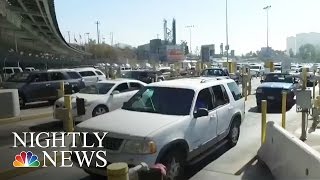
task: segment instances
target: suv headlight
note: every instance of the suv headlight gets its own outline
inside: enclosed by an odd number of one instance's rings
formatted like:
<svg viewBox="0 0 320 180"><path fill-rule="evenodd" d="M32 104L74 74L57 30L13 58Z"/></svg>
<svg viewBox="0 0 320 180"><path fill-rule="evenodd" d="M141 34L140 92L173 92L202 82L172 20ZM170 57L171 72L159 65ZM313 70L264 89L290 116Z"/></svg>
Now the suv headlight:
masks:
<svg viewBox="0 0 320 180"><path fill-rule="evenodd" d="M256 91L256 93L262 93L263 92L261 88L258 88Z"/></svg>
<svg viewBox="0 0 320 180"><path fill-rule="evenodd" d="M135 154L152 154L156 152L157 150L156 145L154 141L142 141L132 140L128 140L125 144L123 151L123 152Z"/></svg>

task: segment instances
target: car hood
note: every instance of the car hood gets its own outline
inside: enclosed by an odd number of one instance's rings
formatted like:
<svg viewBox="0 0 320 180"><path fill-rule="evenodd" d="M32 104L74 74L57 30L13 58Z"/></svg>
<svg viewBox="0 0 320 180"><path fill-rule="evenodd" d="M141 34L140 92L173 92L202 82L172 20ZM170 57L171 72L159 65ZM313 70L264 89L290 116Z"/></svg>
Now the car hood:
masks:
<svg viewBox="0 0 320 180"><path fill-rule="evenodd" d="M19 89L27 83L24 82L3 82L2 84L3 88L8 89Z"/></svg>
<svg viewBox="0 0 320 180"><path fill-rule="evenodd" d="M163 127L175 122L181 119L182 120L186 116L180 116L166 115L153 113L141 112L119 109L108 113L94 117L77 125L77 128L84 130L91 131L105 131L112 134L120 134L126 136L142 137L146 137L152 133Z"/></svg>
<svg viewBox="0 0 320 180"><path fill-rule="evenodd" d="M275 82L265 82L263 83L257 87L260 88L277 88L288 89L292 87L294 85L291 83Z"/></svg>

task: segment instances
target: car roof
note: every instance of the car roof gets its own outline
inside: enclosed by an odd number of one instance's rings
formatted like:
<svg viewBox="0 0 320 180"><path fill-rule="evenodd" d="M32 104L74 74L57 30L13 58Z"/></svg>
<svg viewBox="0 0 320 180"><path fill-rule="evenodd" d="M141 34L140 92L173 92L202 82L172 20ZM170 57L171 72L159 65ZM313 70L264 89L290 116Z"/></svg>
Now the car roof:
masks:
<svg viewBox="0 0 320 180"><path fill-rule="evenodd" d="M96 71L99 69L97 69L93 67L81 67L77 68L74 68L74 70L79 71ZM100 71L101 70L99 70L99 71Z"/></svg>
<svg viewBox="0 0 320 180"><path fill-rule="evenodd" d="M160 87L179 88L186 89L191 89L197 91L211 86L218 85L231 82L235 82L232 79L224 77L196 77L192 78L187 78L171 80L164 81L152 83L147 85L147 86Z"/></svg>
<svg viewBox="0 0 320 180"><path fill-rule="evenodd" d="M144 84L146 84L141 81L133 79L119 78L115 78L117 79L113 79L105 80L97 82L98 83L117 83L115 84L126 82L138 82Z"/></svg>
<svg viewBox="0 0 320 180"><path fill-rule="evenodd" d="M46 71L43 72L77 72L73 69L50 69Z"/></svg>

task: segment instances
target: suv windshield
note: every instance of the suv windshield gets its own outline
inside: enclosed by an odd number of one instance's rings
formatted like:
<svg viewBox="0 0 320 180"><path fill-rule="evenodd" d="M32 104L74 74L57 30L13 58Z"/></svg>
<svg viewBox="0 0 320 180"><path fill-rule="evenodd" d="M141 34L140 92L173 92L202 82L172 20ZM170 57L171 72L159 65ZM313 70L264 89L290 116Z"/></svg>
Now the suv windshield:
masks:
<svg viewBox="0 0 320 180"><path fill-rule="evenodd" d="M227 76L226 72L221 69L207 69L203 71L201 75L204 76Z"/></svg>
<svg viewBox="0 0 320 180"><path fill-rule="evenodd" d="M144 87L127 102L122 108L127 110L143 112L147 112L163 114L170 115L189 115L190 113L191 106L194 95L194 91L189 89L174 88L162 87Z"/></svg>
<svg viewBox="0 0 320 180"><path fill-rule="evenodd" d="M293 83L293 77L291 75L287 74L268 74L265 79L264 82L280 82L289 83Z"/></svg>
<svg viewBox="0 0 320 180"><path fill-rule="evenodd" d="M260 66L250 66L250 69L260 69Z"/></svg>
<svg viewBox="0 0 320 180"><path fill-rule="evenodd" d="M30 78L30 73L25 72L23 73L17 73L10 77L7 81L12 82L26 82L30 79L29 76Z"/></svg>
<svg viewBox="0 0 320 180"><path fill-rule="evenodd" d="M115 84L113 83L97 83L97 84L85 87L84 89L81 89L79 93L88 94L107 94L110 90Z"/></svg>

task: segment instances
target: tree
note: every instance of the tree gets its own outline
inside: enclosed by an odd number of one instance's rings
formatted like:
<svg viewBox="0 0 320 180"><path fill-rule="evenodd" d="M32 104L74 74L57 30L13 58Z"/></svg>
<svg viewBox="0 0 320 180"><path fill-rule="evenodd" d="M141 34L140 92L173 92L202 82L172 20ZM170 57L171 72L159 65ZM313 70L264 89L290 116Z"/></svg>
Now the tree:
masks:
<svg viewBox="0 0 320 180"><path fill-rule="evenodd" d="M289 51L289 55L292 59L294 56L294 54L292 48L290 48Z"/></svg>
<svg viewBox="0 0 320 180"><path fill-rule="evenodd" d="M304 60L310 60L308 61L312 60L315 61L316 55L316 51L315 47L311 44L306 44L299 47L299 56Z"/></svg>

